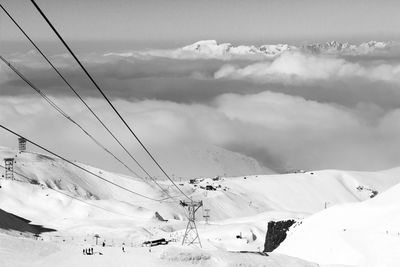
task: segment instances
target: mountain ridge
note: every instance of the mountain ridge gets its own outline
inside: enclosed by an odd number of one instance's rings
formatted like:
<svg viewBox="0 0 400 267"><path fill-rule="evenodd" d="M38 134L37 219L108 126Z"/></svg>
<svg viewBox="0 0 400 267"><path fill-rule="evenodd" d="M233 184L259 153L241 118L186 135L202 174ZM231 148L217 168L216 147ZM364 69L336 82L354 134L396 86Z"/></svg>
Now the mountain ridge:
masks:
<svg viewBox="0 0 400 267"><path fill-rule="evenodd" d="M285 44L265 44L258 47L251 45L250 46L244 45L235 46L230 43L219 43L215 40L202 40L204 41L199 41L187 46L182 47L181 50L194 52L206 55L212 57L219 57L231 55L231 56L248 55L255 55L257 54L272 57L276 56L286 51L299 51L317 54L325 54L337 53L349 55L359 55L372 53L378 50L382 51L390 48L392 42L376 41L372 41L364 42L358 45L352 44L345 42L331 41L323 43L315 43L298 46Z"/></svg>
<svg viewBox="0 0 400 267"><path fill-rule="evenodd" d="M330 41L318 43L314 43L299 45L291 45L283 43L273 44L265 44L257 46L253 45L234 45L228 42L219 44L217 40L201 40L191 44L173 49L155 49L135 51L115 52L104 53L103 56L110 57L114 57L147 59L150 57L193 60L191 59L210 59L227 60L236 59L259 60L273 58L278 56L285 52L292 51L315 54L339 55L348 56L357 56L368 55L376 53L384 53L390 51L393 47L397 47L399 43L392 41L376 41L372 40L358 44L351 44L347 42Z"/></svg>

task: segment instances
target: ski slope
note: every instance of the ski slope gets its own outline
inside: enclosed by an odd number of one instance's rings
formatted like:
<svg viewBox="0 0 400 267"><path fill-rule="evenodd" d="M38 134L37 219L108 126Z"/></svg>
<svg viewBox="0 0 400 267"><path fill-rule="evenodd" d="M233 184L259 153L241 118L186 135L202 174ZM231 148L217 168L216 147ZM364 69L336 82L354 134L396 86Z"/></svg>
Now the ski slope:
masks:
<svg viewBox="0 0 400 267"><path fill-rule="evenodd" d="M132 248L132 257L147 257L139 247L142 242L150 239L165 238L175 240L171 244L178 256L166 256L162 259L163 250L151 257L152 266L158 266L160 260L171 257L184 266L185 257L181 260L180 244L186 225L186 214L184 209L178 205L180 198L177 190L167 181L159 181L160 185L172 196L178 197L161 201L153 201L131 193L109 184L96 177L60 160L43 154L27 152L19 153L10 149L1 149L0 157L15 157L14 169L25 177L15 175L16 181L0 179L0 209L28 220L35 224L54 229L58 232L42 233L44 249L49 245L54 252L46 262L56 262L59 257L81 252L81 248L95 243L93 237L96 233L111 246L108 255L115 255L122 243L129 244ZM204 249L210 253L209 260L201 263L208 266L224 260L228 262L231 256L227 256L226 251L260 251L263 247L268 221L292 218L300 220L305 218L304 226L310 215L322 211L321 214L338 209L344 204L355 205L367 203L376 203L385 196L384 192L400 182L400 168L377 172L362 172L327 170L276 175L259 175L236 177L204 177L194 182L188 180L176 181L179 188L193 199L203 201L205 207L197 213L199 231ZM77 164L102 177L151 198L158 200L168 197L153 182L106 171L79 163ZM289 266L316 266L307 261L328 264L332 262L310 257L295 250L296 246L291 246L289 238L286 250L284 245L281 253L291 256L275 255L277 261L292 261L292 256L306 260L293 260L298 264ZM10 238L17 242L40 242L1 235L2 240ZM206 224L203 219L204 209L209 209L210 223ZM258 262L257 256L239 255L237 260L251 258ZM83 267L88 258L80 258L77 262ZM5 242L0 242L0 253ZM293 240L301 241L293 234ZM193 256L193 252L189 252L189 258ZM325 206L331 207L323 212ZM235 238L240 234L242 239ZM270 266L281 266L274 263Z"/></svg>
<svg viewBox="0 0 400 267"><path fill-rule="evenodd" d="M326 202L328 206L350 202L362 201L370 198L372 189L381 192L400 182L400 168L387 171L373 173L330 170L280 175L262 175L242 177L228 177L215 181L208 178L196 185L191 184L187 181L177 182L181 190L195 199L203 200L206 207L211 209L211 217L218 220L255 215L266 211L283 211L297 213L311 214L323 209ZM180 219L184 217L183 211L176 204L180 198L161 202L149 200L120 189L103 181L96 177L58 159L40 154L27 152L18 154L11 150L0 150L0 156L5 157L16 155L15 171L24 175L42 186L37 186L27 183L4 183L3 193L1 199L2 207L9 211L21 210L20 215L27 218L32 218L34 223L49 223L49 219L61 217L59 213L71 212L71 217L87 216L85 212L79 213L73 205L83 205L51 189L55 189L73 196L102 205L106 208L115 209L116 212L131 214L140 209L140 218L150 218L156 211L167 219ZM155 199L163 199L167 197L151 180L145 182L138 178L112 173L78 163L78 164L105 179L118 184L136 192ZM173 187L169 181L159 181L160 185L172 196L176 196L180 193ZM215 191L210 191L199 188L206 185L221 186ZM42 217L46 209L57 211ZM15 175L18 180L28 182L26 178ZM18 207L24 202L25 210ZM33 201L25 198L28 194ZM54 200L55 207L51 206Z"/></svg>
<svg viewBox="0 0 400 267"><path fill-rule="evenodd" d="M52 242L35 241L23 238L18 238L0 233L0 245L1 267L59 267L82 266L88 267L133 266L153 267L162 266L170 267L197 266L247 266L251 267L260 266L279 267L283 266L300 267L317 267L317 264L308 262L300 259L282 255L275 255L268 257L262 256L255 254L245 254L235 253L218 250L201 250L194 248L183 248L179 246L174 246L166 248L162 247L154 247L150 253L147 247L127 247L125 253L121 252L121 247L98 247L94 246L95 255L90 256L82 254L82 249L86 247L72 244L59 244ZM97 254L101 251L102 255Z"/></svg>
<svg viewBox="0 0 400 267"><path fill-rule="evenodd" d="M400 184L396 186L370 200L359 203L353 203L330 208L322 212L316 214L304 220L302 224L294 228L292 228L288 237L277 250L277 252L299 257L324 264L344 264L354 266L400 266L400 214Z"/></svg>

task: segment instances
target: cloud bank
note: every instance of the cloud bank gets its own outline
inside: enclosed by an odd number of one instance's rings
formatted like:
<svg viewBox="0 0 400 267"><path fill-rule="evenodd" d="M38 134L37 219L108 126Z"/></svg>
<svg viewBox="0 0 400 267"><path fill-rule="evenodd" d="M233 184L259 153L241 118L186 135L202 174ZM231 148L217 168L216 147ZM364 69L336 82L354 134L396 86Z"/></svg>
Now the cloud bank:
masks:
<svg viewBox="0 0 400 267"><path fill-rule="evenodd" d="M118 99L115 104L145 143L156 153L157 157L168 166L175 166L178 174L184 160L188 164L195 164L183 153L183 148L214 146L239 153L255 159L264 166L278 172L282 172L293 169L311 169L332 168L373 170L391 167L398 164L400 139L400 109L384 112L375 106L359 106L351 109L333 104L320 103L280 93L264 92L250 95L226 94L216 98L210 105L198 104L182 104L163 101L149 100L133 102ZM95 163L111 168L116 167L84 136L73 126L64 121L52 110L37 98L18 99L2 98L0 121L12 128L44 144L84 162ZM93 132L104 142L114 150L119 151L104 132L74 99L66 98L59 102L70 114ZM104 102L98 99L89 99L91 103L104 119L143 161L145 157L138 146L133 144L129 135L114 117ZM2 141L11 144L15 143L15 138L2 133ZM366 112L375 116L365 116Z"/></svg>
<svg viewBox="0 0 400 267"><path fill-rule="evenodd" d="M250 165L252 170L269 169L279 172L295 169L310 169L333 168L368 170L383 169L399 165L400 126L400 60L392 50L375 50L365 55L350 55L336 52L332 44L328 53L286 49L271 57L256 58L232 57L219 58L213 54L209 57L192 56L211 52L202 48L196 52L197 46L186 48L185 56L170 56L170 51L162 50L121 54L114 52L106 55L93 53L81 55L89 71L98 81L137 132L166 166L172 166L173 172L185 174L184 165L198 173L207 168L201 158L224 154L231 162L240 158L249 164L236 169L238 174ZM106 168L122 171L91 144L89 140L55 113L3 64L0 69L0 121L25 134L80 161ZM45 92L115 151L119 150L67 89L60 80L34 52L6 55L32 82ZM131 142L131 138L68 55L58 54L51 58L76 88L105 120L144 162L144 157L138 146ZM2 145L15 145L15 139L2 134ZM223 56L227 48L238 54L241 49L225 45L217 51ZM222 170L217 168L212 170L216 174Z"/></svg>
<svg viewBox="0 0 400 267"><path fill-rule="evenodd" d="M217 79L225 78L232 79L248 79L263 83L274 82L280 82L294 84L298 83L317 82L356 78L361 78L372 81L382 81L396 83L400 83L400 64L373 63L365 66L359 63L350 62L342 58L323 56L318 56L296 52L286 52L270 62L264 62L251 64L242 68L229 64L224 66L216 72L214 77Z"/></svg>

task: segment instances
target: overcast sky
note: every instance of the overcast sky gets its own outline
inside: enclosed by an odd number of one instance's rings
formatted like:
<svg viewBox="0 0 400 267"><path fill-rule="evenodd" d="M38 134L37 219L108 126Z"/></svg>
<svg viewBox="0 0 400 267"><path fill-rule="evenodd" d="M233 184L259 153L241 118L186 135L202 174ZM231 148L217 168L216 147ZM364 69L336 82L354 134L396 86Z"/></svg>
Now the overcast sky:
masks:
<svg viewBox="0 0 400 267"><path fill-rule="evenodd" d="M165 0L127 1L80 1L36 0L40 6L79 55L87 67L124 116L169 170L178 175L222 174L230 168L230 175L244 174L245 167L231 168L237 158L244 157L243 164L258 162L263 168L279 172L295 169L319 169L332 168L362 170L377 170L400 166L400 90L399 1L340 0L252 1L221 0L215 1ZM107 156L71 124L61 118L4 64L0 64L0 122L73 159L114 171L125 172L120 166ZM4 14L0 12L0 52L37 86L46 93L71 116L87 128L123 159L128 160L43 60L25 40ZM148 161L101 97L62 47L56 43L52 33L28 0L2 0L4 5L39 44L68 79L135 154L149 165ZM299 45L335 39L357 44L373 39L389 41L387 47L370 50L366 44L359 54L343 54L336 51L328 54L299 50L290 50L272 57L244 58L225 58L184 53L180 47L202 39L215 39L220 43L247 44L290 43ZM15 146L15 138L2 132L0 146ZM216 161L226 165L224 170L211 167ZM212 163L203 160L207 156Z"/></svg>
<svg viewBox="0 0 400 267"><path fill-rule="evenodd" d="M353 41L376 39L399 39L400 18L398 14L400 2L395 0L234 0L84 0L36 0L67 39L91 41L125 41L171 43L180 44L205 39L216 39L220 41L253 43L258 42L264 43L280 41L304 42L335 39ZM28 0L2 0L3 4L29 29L36 39L51 40L52 35ZM11 26L1 13L1 32L4 39L19 40L19 33Z"/></svg>

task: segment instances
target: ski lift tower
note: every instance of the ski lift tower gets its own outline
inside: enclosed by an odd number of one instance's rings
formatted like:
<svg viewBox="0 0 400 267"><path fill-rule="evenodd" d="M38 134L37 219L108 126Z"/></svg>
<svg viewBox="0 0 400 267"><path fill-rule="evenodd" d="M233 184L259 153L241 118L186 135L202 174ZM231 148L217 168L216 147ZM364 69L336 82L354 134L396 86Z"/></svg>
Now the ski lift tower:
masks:
<svg viewBox="0 0 400 267"><path fill-rule="evenodd" d="M188 209L188 222L184 236L182 241L182 245L186 244L189 245L199 244L201 248L202 247L200 239L195 222L195 214L198 209L203 206L203 202L201 201L180 201L180 205Z"/></svg>
<svg viewBox="0 0 400 267"><path fill-rule="evenodd" d="M206 225L207 224L209 224L210 214L209 216L210 209L204 209L204 213L203 217L204 217Z"/></svg>
<svg viewBox="0 0 400 267"><path fill-rule="evenodd" d="M7 179L14 180L14 171L13 173L14 158L4 158L5 166L4 164L5 173L4 178Z"/></svg>
<svg viewBox="0 0 400 267"><path fill-rule="evenodd" d="M20 137L19 136L18 141L19 152L25 152L26 150L26 139L22 137Z"/></svg>

